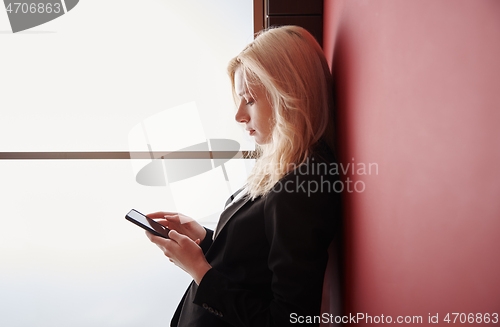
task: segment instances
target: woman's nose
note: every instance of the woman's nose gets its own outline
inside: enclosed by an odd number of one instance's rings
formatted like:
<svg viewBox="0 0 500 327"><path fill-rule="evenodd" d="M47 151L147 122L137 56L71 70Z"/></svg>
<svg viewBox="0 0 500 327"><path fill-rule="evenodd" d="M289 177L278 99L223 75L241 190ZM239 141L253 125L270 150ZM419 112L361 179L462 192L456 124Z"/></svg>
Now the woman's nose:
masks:
<svg viewBox="0 0 500 327"><path fill-rule="evenodd" d="M239 123L248 123L249 119L250 121L250 115L249 117L248 112L245 104L243 100L239 105L238 110L235 116L235 120Z"/></svg>

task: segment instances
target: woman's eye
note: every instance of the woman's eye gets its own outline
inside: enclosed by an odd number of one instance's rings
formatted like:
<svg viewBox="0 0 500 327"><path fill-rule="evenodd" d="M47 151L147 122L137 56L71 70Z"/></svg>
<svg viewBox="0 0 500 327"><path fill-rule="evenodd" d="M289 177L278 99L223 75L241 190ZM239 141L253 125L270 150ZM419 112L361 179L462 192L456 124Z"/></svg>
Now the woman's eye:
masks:
<svg viewBox="0 0 500 327"><path fill-rule="evenodd" d="M247 101L246 105L252 105L254 102L254 100L251 100Z"/></svg>

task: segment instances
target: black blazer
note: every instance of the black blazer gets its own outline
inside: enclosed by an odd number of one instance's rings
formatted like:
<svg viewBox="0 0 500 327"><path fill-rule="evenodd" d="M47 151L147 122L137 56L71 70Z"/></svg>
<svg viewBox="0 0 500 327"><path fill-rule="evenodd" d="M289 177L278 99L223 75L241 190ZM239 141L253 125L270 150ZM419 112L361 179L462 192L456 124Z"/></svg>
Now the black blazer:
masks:
<svg viewBox="0 0 500 327"><path fill-rule="evenodd" d="M244 196L230 205L222 213L215 233L207 229L207 235L201 244L207 260L212 267L203 278L199 286L193 281L186 292L171 322L171 326L193 327L226 326L290 326L294 316L320 316L323 280L328 257L327 250L330 243L339 231L340 215L340 195L333 188L340 189L340 185L333 185L340 177L334 173L330 163L334 162L333 155L323 146L315 151L308 159L305 165L291 172L280 180L269 194L251 201Z"/></svg>

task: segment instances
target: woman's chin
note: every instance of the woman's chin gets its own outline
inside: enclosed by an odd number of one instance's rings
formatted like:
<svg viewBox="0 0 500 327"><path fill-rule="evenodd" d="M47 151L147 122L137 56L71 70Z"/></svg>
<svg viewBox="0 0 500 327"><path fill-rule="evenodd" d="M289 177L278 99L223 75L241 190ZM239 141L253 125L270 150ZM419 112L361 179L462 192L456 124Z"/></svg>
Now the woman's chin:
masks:
<svg viewBox="0 0 500 327"><path fill-rule="evenodd" d="M259 139L255 138L255 143L259 145L260 146L265 145L270 143L270 141L266 140L268 141L263 141Z"/></svg>
<svg viewBox="0 0 500 327"><path fill-rule="evenodd" d="M269 135L266 137L265 137L260 133L256 131L251 135L255 138L254 139L255 143L261 146L261 145L265 145L271 143L271 136Z"/></svg>

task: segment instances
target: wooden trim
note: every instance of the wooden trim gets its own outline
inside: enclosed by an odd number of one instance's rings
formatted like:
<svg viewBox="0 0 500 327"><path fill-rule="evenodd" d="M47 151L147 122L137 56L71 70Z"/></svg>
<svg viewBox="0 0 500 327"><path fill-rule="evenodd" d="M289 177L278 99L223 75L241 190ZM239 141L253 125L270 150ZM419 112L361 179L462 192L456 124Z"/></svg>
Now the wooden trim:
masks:
<svg viewBox="0 0 500 327"><path fill-rule="evenodd" d="M264 22L264 27L265 29L269 28L268 19L267 20L269 13L269 1L271 0L264 0L264 12L263 16Z"/></svg>
<svg viewBox="0 0 500 327"><path fill-rule="evenodd" d="M160 152L156 151L152 152L142 151L134 152L0 152L0 161L3 160L101 160L120 159L124 160L137 159L221 159L251 159L256 157L256 151L190 151Z"/></svg>
<svg viewBox="0 0 500 327"><path fill-rule="evenodd" d="M254 23L254 34L258 33L259 32L265 28L265 2L268 0L255 0L253 1Z"/></svg>

